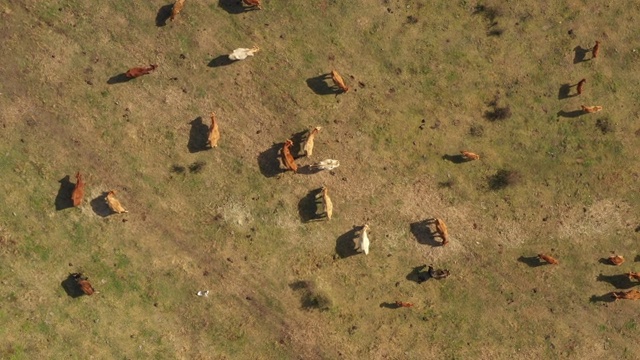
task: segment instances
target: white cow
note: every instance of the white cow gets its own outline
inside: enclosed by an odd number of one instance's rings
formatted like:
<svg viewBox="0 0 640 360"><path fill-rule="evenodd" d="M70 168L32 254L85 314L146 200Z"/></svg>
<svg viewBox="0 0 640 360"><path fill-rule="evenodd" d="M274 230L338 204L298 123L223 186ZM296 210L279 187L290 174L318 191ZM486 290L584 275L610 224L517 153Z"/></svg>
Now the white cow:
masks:
<svg viewBox="0 0 640 360"><path fill-rule="evenodd" d="M312 168L323 170L332 170L338 167L340 164L338 160L328 159L327 159L311 165L311 169Z"/></svg>
<svg viewBox="0 0 640 360"><path fill-rule="evenodd" d="M369 225L365 224L363 227L361 236L356 242L355 250L357 250L361 252L364 252L366 256L367 255L369 251L369 246L370 242L368 237L367 232L369 229Z"/></svg>
<svg viewBox="0 0 640 360"><path fill-rule="evenodd" d="M236 49L229 55L229 59L232 60L243 60L247 58L249 56L254 56L255 53L259 51L258 47L254 46L254 47L250 49L248 48L240 48Z"/></svg>

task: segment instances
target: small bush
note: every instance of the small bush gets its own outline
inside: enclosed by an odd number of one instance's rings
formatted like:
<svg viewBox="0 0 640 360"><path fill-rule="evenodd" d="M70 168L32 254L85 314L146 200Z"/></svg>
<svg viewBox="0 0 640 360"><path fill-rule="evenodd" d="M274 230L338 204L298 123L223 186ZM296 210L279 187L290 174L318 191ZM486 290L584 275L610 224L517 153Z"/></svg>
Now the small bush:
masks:
<svg viewBox="0 0 640 360"><path fill-rule="evenodd" d="M333 303L330 297L324 291L318 290L314 281L298 281L290 284L291 289L303 292L302 293L301 302L302 308L309 310L316 309L320 311L324 311L328 310L332 307Z"/></svg>
<svg viewBox="0 0 640 360"><path fill-rule="evenodd" d="M503 107L494 106L494 107L493 111L486 111L484 117L490 121L506 120L506 119L510 118L512 114L509 106Z"/></svg>
<svg viewBox="0 0 640 360"><path fill-rule="evenodd" d="M451 188L456 185L456 180L453 178L449 178L445 181L439 182L438 185L442 188Z"/></svg>
<svg viewBox="0 0 640 360"><path fill-rule="evenodd" d="M503 189L510 185L515 185L520 181L521 177L519 173L515 171L503 169L499 169L495 175L489 177L489 185L490 189L495 190Z"/></svg>
<svg viewBox="0 0 640 360"><path fill-rule="evenodd" d="M476 137L479 137L483 136L484 132L484 129L482 125L477 124L473 124L470 128L469 130L469 134Z"/></svg>
<svg viewBox="0 0 640 360"><path fill-rule="evenodd" d="M189 171L192 173L197 173L201 172L203 168L206 163L201 161L197 161L189 165Z"/></svg>
<svg viewBox="0 0 640 360"><path fill-rule="evenodd" d="M598 119L596 122L596 127L604 134L610 133L614 131L614 127L610 122L608 118L601 118L603 119Z"/></svg>

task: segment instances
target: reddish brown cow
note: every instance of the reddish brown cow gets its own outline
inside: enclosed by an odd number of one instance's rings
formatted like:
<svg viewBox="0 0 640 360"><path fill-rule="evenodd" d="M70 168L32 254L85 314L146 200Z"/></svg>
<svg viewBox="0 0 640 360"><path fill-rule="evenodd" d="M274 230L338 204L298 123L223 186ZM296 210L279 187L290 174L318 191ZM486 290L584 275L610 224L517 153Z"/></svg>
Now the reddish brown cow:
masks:
<svg viewBox="0 0 640 360"><path fill-rule="evenodd" d="M258 9L262 9L261 6L261 0L243 0L244 3L252 7L257 7Z"/></svg>
<svg viewBox="0 0 640 360"><path fill-rule="evenodd" d="M617 292L613 292L612 294L614 298L614 300L622 299L633 300L639 300L640 298L640 291L634 289L624 292L625 291Z"/></svg>
<svg viewBox="0 0 640 360"><path fill-rule="evenodd" d="M282 151L283 159L284 164L288 170L292 170L295 174L296 173L298 168L292 155L291 156L290 148L293 144L293 140L287 139L284 144Z"/></svg>
<svg viewBox="0 0 640 360"><path fill-rule="evenodd" d="M94 289L88 280L88 278L84 276L80 273L75 273L70 275L73 277L77 284L79 288L83 293L87 295L91 295L95 293Z"/></svg>
<svg viewBox="0 0 640 360"><path fill-rule="evenodd" d="M550 264L555 265L559 264L558 260L557 260L551 256L547 255L540 253L542 254L538 254L538 257L542 260Z"/></svg>
<svg viewBox="0 0 640 360"><path fill-rule="evenodd" d="M84 195L84 191L85 183L82 176L79 171L76 174L76 182L71 198L73 202L73 206L76 207L80 205L82 201Z"/></svg>
<svg viewBox="0 0 640 360"><path fill-rule="evenodd" d="M584 87L585 82L586 84L586 79L581 79L577 84L577 93L578 95L582 94Z"/></svg>
<svg viewBox="0 0 640 360"><path fill-rule="evenodd" d="M396 306L401 307L412 307L415 305L412 303L400 301L397 301L395 302Z"/></svg>
<svg viewBox="0 0 640 360"><path fill-rule="evenodd" d="M435 219L436 231L442 240L442 245L444 246L449 242L448 233L448 229L445 223L442 219L437 218Z"/></svg>
<svg viewBox="0 0 640 360"><path fill-rule="evenodd" d="M630 272L625 274L626 275L632 280L634 279L636 280L640 280L640 272Z"/></svg>
<svg viewBox="0 0 640 360"><path fill-rule="evenodd" d="M125 74L127 78L136 78L143 75L149 74L153 71L159 66L152 64L148 67L137 67L129 69Z"/></svg>
<svg viewBox="0 0 640 360"><path fill-rule="evenodd" d="M600 41L596 41L594 47L592 49L592 58L597 58L598 54L599 54L600 46Z"/></svg>

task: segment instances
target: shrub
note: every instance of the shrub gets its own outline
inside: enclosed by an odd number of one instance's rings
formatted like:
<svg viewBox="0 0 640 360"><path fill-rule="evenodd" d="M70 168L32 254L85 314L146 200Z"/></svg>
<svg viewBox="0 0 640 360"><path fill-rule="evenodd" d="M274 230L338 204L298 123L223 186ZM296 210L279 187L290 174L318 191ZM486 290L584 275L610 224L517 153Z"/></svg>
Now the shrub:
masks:
<svg viewBox="0 0 640 360"><path fill-rule="evenodd" d="M511 170L504 169L500 169L493 175L489 177L489 185L490 189L495 190L503 189L510 185L515 185L520 181L521 177L519 173L515 171Z"/></svg>
<svg viewBox="0 0 640 360"><path fill-rule="evenodd" d="M512 114L509 106L503 107L494 106L494 107L493 111L486 111L484 117L490 121L504 120L510 118Z"/></svg>
<svg viewBox="0 0 640 360"><path fill-rule="evenodd" d="M469 134L476 137L479 137L483 136L484 132L484 129L482 125L477 124L473 124L470 128L469 130Z"/></svg>
<svg viewBox="0 0 640 360"><path fill-rule="evenodd" d="M614 127L610 122L608 118L601 118L596 121L596 127L604 134L606 134L614 131Z"/></svg>

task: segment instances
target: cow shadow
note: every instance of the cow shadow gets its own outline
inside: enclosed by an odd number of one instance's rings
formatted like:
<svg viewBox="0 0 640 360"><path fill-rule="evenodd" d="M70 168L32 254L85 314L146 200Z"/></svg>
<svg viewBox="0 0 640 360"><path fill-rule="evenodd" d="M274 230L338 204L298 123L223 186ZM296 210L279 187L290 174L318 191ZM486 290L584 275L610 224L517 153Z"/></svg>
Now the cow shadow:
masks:
<svg viewBox="0 0 640 360"><path fill-rule="evenodd" d="M169 4L163 6L158 10L157 15L155 21L157 27L161 27L165 26L168 19L170 18L174 4Z"/></svg>
<svg viewBox="0 0 640 360"><path fill-rule="evenodd" d="M436 241L433 231L430 229L429 225L432 220L427 219L427 220L418 221L410 224L410 230L416 239L420 244L434 246L442 246L441 242Z"/></svg>
<svg viewBox="0 0 640 360"><path fill-rule="evenodd" d="M610 303L615 301L615 296L614 298L613 293L607 293L607 294L599 296L595 295L593 295L590 297L590 301L591 303L602 302Z"/></svg>
<svg viewBox="0 0 640 360"><path fill-rule="evenodd" d="M302 222L305 223L313 221L317 221L323 219L324 210L320 204L322 204L322 200L317 197L322 193L322 188L319 188L309 191L307 195L299 201L298 206L298 211Z"/></svg>
<svg viewBox="0 0 640 360"><path fill-rule="evenodd" d="M86 294L83 292L75 278L74 279L73 274L69 274L67 278L61 282L61 285L65 291L67 295L73 298L77 298Z"/></svg>
<svg viewBox="0 0 640 360"><path fill-rule="evenodd" d="M322 171L322 169L317 168L313 167L310 165L305 165L298 168L297 174L308 175L316 174L317 173Z"/></svg>
<svg viewBox="0 0 640 360"><path fill-rule="evenodd" d="M59 181L60 187L58 193L54 202L56 210L62 210L73 207L72 194L76 184L71 183L69 175L67 175Z"/></svg>
<svg viewBox="0 0 640 360"><path fill-rule="evenodd" d="M106 201L106 197L108 194L108 192L103 192L101 195L91 200L90 203L91 207L95 214L102 217L106 217L114 213L109 207Z"/></svg>
<svg viewBox="0 0 640 360"><path fill-rule="evenodd" d="M259 154L257 159L259 168L262 174L266 177L274 177L280 174L285 172L286 170L282 169L281 166L279 156L280 156L280 152L284 145L284 143L275 143L268 149L264 151Z"/></svg>
<svg viewBox="0 0 640 360"><path fill-rule="evenodd" d="M242 4L242 0L219 0L218 6L228 13L231 14L240 14L251 11L260 10L256 7L246 7Z"/></svg>
<svg viewBox="0 0 640 360"><path fill-rule="evenodd" d="M588 53L592 50L583 48L581 46L577 46L573 49L575 54L574 56L573 63L575 64L586 61L591 60L589 59L585 59L587 53Z"/></svg>
<svg viewBox="0 0 640 360"><path fill-rule="evenodd" d="M609 259L610 258L606 258L604 257L602 258L601 258L597 261L601 264L609 265L613 265Z"/></svg>
<svg viewBox="0 0 640 360"><path fill-rule="evenodd" d="M635 259L634 257L634 262L640 262L640 255L636 255Z"/></svg>
<svg viewBox="0 0 640 360"><path fill-rule="evenodd" d="M541 266L546 264L546 262L542 262L539 257L535 256L526 257L521 255L518 259L518 261L523 263L529 266L530 267L536 267Z"/></svg>
<svg viewBox="0 0 640 360"><path fill-rule="evenodd" d="M307 130L306 130L291 134L290 138L288 139L292 140L293 144L290 149L290 151L295 160L301 157L305 157L305 154L302 154L303 143L308 132Z"/></svg>
<svg viewBox="0 0 640 360"><path fill-rule="evenodd" d="M573 85L566 83L565 84L561 84L561 85L558 92L558 98L559 100L566 99L572 97L574 97L578 95L577 93L573 94L571 94L571 89Z"/></svg>
<svg viewBox="0 0 640 360"><path fill-rule="evenodd" d="M107 84L113 84L124 83L129 81L133 79L126 76L126 73L120 73L122 74L115 75L108 79Z"/></svg>
<svg viewBox="0 0 640 360"><path fill-rule="evenodd" d="M562 110L557 113L558 118L559 117L572 118L574 118L578 117L584 114L584 111L582 110L566 111Z"/></svg>
<svg viewBox="0 0 640 360"><path fill-rule="evenodd" d="M444 155L443 155L442 159L453 162L454 164L458 164L468 162L469 160L464 157L465 156L459 154L457 155L450 155L446 154Z"/></svg>
<svg viewBox="0 0 640 360"><path fill-rule="evenodd" d="M401 307L401 306L394 302L382 302L380 305L381 308L393 309L397 309Z"/></svg>
<svg viewBox="0 0 640 360"><path fill-rule="evenodd" d="M412 270L406 277L407 280L415 282L419 284L426 281L430 279L430 276L428 271L422 271L428 266L426 265L420 265L422 266L414 267Z"/></svg>
<svg viewBox="0 0 640 360"><path fill-rule="evenodd" d="M236 60L234 60L230 59L228 54L224 54L226 55L221 55L213 59L209 62L208 66L213 68L217 67L226 66L232 64L236 62Z"/></svg>
<svg viewBox="0 0 640 360"><path fill-rule="evenodd" d="M362 226L354 226L352 229L341 235L337 238L335 250L337 255L341 258L346 258L358 254L358 252L355 248L355 240L357 236L358 231L362 230Z"/></svg>
<svg viewBox="0 0 640 360"><path fill-rule="evenodd" d="M190 153L194 153L202 151L209 150L208 141L209 126L203 123L202 117L197 117L197 118L188 123L191 125L187 147Z"/></svg>
<svg viewBox="0 0 640 360"><path fill-rule="evenodd" d="M327 73L328 74L323 74L315 77L309 78L306 81L308 87L315 93L319 95L329 95L334 94L336 95L342 93L342 90L335 86L330 86L326 79L331 78L331 74Z"/></svg>
<svg viewBox="0 0 640 360"><path fill-rule="evenodd" d="M629 289L638 285L639 283L631 280L628 276L624 274L612 275L605 275L601 274L597 276L597 281L606 282L612 285L618 289Z"/></svg>

